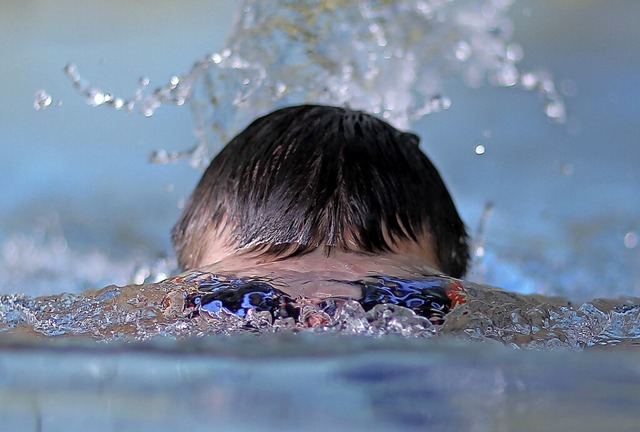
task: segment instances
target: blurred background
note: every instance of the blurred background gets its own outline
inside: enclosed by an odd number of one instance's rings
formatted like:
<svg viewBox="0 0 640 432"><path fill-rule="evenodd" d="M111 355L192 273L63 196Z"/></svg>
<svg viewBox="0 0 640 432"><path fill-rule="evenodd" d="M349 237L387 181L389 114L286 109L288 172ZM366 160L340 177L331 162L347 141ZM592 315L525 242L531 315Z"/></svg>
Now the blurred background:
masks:
<svg viewBox="0 0 640 432"><path fill-rule="evenodd" d="M149 164L149 153L156 149L179 150L195 145L193 117L187 107L161 107L152 117L87 106L62 71L66 63L75 62L82 76L106 91L125 96L133 95L141 76L150 79L150 89L165 85L172 75L187 72L196 60L221 48L234 19L235 1L155 2L4 0L0 14L2 70L0 89L0 293L21 292L36 294L79 291L89 287L141 281L158 258L167 257L162 272L171 268L170 228L179 216L179 203L187 197L201 175L185 161L167 165ZM477 260L469 279L519 291L569 295L573 297L640 295L640 111L637 99L640 94L640 3L634 0L596 1L523 0L514 2L509 14L515 27L513 40L523 46L522 70L549 70L567 105L567 122L558 126L544 116L544 102L538 94L513 88L469 88L455 75L446 83L445 94L452 99L451 109L427 116L411 127L422 137L422 146L440 170L472 234L477 234L482 212L488 202L494 204L483 232L477 236ZM42 88L54 99L48 109L34 110L34 95Z"/></svg>

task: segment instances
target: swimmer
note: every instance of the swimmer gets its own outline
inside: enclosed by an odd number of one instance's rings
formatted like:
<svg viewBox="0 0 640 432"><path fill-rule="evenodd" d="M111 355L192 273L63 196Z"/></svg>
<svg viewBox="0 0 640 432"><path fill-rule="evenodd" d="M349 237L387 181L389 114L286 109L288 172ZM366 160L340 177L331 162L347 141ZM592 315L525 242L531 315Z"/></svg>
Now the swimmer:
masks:
<svg viewBox="0 0 640 432"><path fill-rule="evenodd" d="M220 275L273 281L288 297L319 299L335 296L363 298L363 281L380 274L405 282L420 276L447 275L457 279L465 275L470 258L467 232L450 195L437 170L419 147L419 138L414 134L399 131L383 121L365 113L344 108L313 105L304 105L280 109L256 120L229 142L210 164L190 198L171 234L179 265L186 275Z"/></svg>

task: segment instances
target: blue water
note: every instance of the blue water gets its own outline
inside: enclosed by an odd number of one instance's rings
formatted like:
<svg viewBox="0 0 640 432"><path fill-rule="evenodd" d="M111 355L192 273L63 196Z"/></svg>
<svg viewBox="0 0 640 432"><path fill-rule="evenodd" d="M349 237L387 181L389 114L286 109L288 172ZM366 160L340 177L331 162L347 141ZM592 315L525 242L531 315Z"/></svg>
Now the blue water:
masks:
<svg viewBox="0 0 640 432"><path fill-rule="evenodd" d="M128 430L171 431L181 429L200 431L216 429L235 430L337 430L548 431L638 430L638 352L520 352L497 345L437 340L412 340L280 335L263 336L259 339L210 337L193 341L187 353L181 345L166 339L140 345L100 345L47 343L34 346L14 344L10 352L4 344L0 362L3 371L0 413L4 427L11 431Z"/></svg>
<svg viewBox="0 0 640 432"><path fill-rule="evenodd" d="M14 430L156 429L208 429L217 422L242 429L269 428L423 430L426 425L443 430L635 430L639 421L637 347L599 352L522 352L486 340L482 344L451 339L337 338L327 335L207 338L119 344L59 339L40 341L18 336L0 337L0 419ZM195 60L222 47L233 22L235 2L157 2L144 6L122 1L75 3L12 0L4 3L0 23L6 43L2 44L3 74L0 86L0 293L52 294L144 280L150 265L162 276L174 270L168 232L179 213L179 203L194 186L200 174L184 161L162 166L147 164L148 154L155 149L181 150L195 145L193 116L186 107L161 107L151 117L86 106L61 71L72 60L84 76L107 91L130 96L142 75L151 79L150 89L166 84L172 75L187 72ZM468 278L523 293L565 295L578 302L596 297L640 296L640 228L638 116L640 30L636 25L640 4L634 0L597 3L519 0L510 8L514 37L523 49L522 69L550 71L567 104L567 123L557 125L544 115L544 101L538 93L487 85L472 90L454 73L443 83L443 92L453 101L449 110L428 115L410 126L422 136L423 147L439 168L467 224L474 234L487 201L494 204L483 233L475 238L485 249ZM46 110L33 110L34 93L44 88L55 100ZM487 149L481 156L474 151L479 143Z"/></svg>
<svg viewBox="0 0 640 432"><path fill-rule="evenodd" d="M638 6L632 1L605 6L570 7L549 2L521 1L512 6L508 15L514 21L514 38L523 48L522 70L548 69L565 94L568 121L563 125L552 124L544 115L543 101L537 93L489 86L472 90L453 74L442 89L453 102L450 110L426 116L411 127L421 135L424 148L442 172L466 222L474 232L486 202L495 204L485 232L489 271L472 273L469 278L514 290L576 295L582 297L637 294L640 289L640 246L625 247L625 235L638 233L640 179L637 173L638 149L634 144L638 134L636 94L639 56L633 55L639 35L630 18L636 16ZM41 230L61 234L68 245L59 259L72 264L94 251L99 255L100 266L88 261L74 267L94 267L84 281L58 274L59 284L29 284L22 267L0 275L3 292L52 293L130 281L133 263L146 263L158 256L171 256L168 232L179 213L177 203L188 194L200 175L185 162L158 167L145 162L150 152L157 149L181 150L195 145L193 118L188 109L170 106L159 109L151 118L99 108L90 110L74 91L60 69L69 61L76 62L84 77L117 94L132 95L140 76L150 78L150 89L166 84L173 74L187 72L195 60L222 47L234 17L233 4L196 2L176 10L170 2L156 3L152 9L108 3L71 7L82 25L66 26L64 10L37 1L26 7L16 2L5 5L2 21L6 34L20 42L20 50L6 43L2 50L6 70L0 89L4 96L0 114L0 185L0 241L5 243L3 257L22 244L5 245L18 236L37 237ZM36 90L45 88L55 100L50 108L38 112L31 107ZM483 156L474 152L477 143L487 147Z"/></svg>

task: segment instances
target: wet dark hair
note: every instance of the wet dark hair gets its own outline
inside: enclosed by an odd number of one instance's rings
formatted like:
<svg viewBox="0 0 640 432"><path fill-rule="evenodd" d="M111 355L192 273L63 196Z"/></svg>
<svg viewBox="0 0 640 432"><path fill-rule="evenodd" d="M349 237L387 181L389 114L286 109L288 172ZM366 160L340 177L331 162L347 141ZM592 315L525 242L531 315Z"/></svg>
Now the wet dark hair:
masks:
<svg viewBox="0 0 640 432"><path fill-rule="evenodd" d="M333 249L372 254L391 251L396 242L406 240L418 243L431 241L440 269L451 276L462 277L466 271L469 259L468 235L446 187L436 169L419 147L419 139L415 134L401 132L384 122L365 113L337 107L306 105L280 109L256 120L228 143L210 164L188 202L172 233L179 264L184 270L211 263L201 262L206 249L207 237L223 234L234 248L252 251L273 259L282 259L311 252L320 248L328 255Z"/></svg>

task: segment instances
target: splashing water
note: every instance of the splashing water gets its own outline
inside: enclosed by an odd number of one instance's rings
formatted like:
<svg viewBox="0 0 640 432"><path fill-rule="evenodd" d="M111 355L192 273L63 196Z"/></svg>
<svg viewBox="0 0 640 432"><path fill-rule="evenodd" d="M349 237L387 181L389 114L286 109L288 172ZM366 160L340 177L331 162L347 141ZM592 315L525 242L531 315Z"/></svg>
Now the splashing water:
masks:
<svg viewBox="0 0 640 432"><path fill-rule="evenodd" d="M51 96L47 92L43 90L36 91L33 107L37 110L41 110L46 108L50 106L53 100Z"/></svg>
<svg viewBox="0 0 640 432"><path fill-rule="evenodd" d="M512 0L457 1L397 0L393 2L367 1L363 2L310 0L301 2L280 1L267 3L247 0L240 5L238 18L225 48L196 62L188 73L171 77L169 84L143 97L148 80L143 77L133 97L126 99L106 93L82 79L75 65L68 65L65 69L74 86L91 106L107 106L129 112L136 108L147 117L164 104L190 105L195 118L198 143L193 148L179 151L158 150L151 157L152 162L163 163L190 156L192 166L205 168L218 149L250 121L279 107L303 103L317 103L348 106L378 115L400 128L407 128L410 122L428 114L449 108L452 101L442 94L452 76L460 76L468 86L477 87L487 82L493 85L539 91L545 98L545 113L549 119L562 123L565 119L564 104L550 76L543 72L521 71L516 65L523 56L522 47L511 41L513 25L506 15Z"/></svg>
<svg viewBox="0 0 640 432"><path fill-rule="evenodd" d="M142 430L203 430L215 422L249 430L322 429L329 423L348 430L605 430L615 418L616 430L636 431L638 422L638 349L640 338L640 300L632 298L569 304L566 300L507 292L464 282L468 301L453 308L441 325L393 303L366 309L357 301L336 302L335 307L301 303L299 317L274 317L269 312L252 310L242 317L224 310L194 314L187 304L191 287L164 282L34 298L19 294L0 295L0 395L0 418L8 430L112 430L123 425ZM164 104L189 106L196 117L198 142L191 148L156 152L156 162L186 159L202 168L225 140L253 118L276 106L307 101L349 104L378 112L400 126L458 101L449 99L450 76L473 87L482 83L541 92L544 113L551 122L562 121L565 111L547 74L525 71L518 66L522 51L511 39L510 1L441 0L349 3L341 0L329 2L270 2L272 9L257 1L242 3L236 28L225 49L201 59L190 72L176 76L149 96L149 80L141 79L133 97L120 97L87 83L73 66L66 72L89 105L151 115ZM608 296L638 294L640 286L624 287L624 280L638 281L639 228L635 216L621 224L605 223L606 233L594 228L592 234L599 249L582 254L552 253L553 259L541 262L528 256L501 255L484 226L499 221L502 203L497 199L494 214L488 204L474 240L475 271L486 282L523 293L561 294L575 300L578 293L604 293ZM11 235L0 243L0 291L39 294L104 286L102 283L151 283L174 271L172 259L135 266L130 256L74 251L72 235L68 244L61 230L50 226L25 235ZM482 165L498 154L495 141L470 139L465 150ZM558 175L580 177L581 165L564 157L557 162ZM35 96L34 107L50 111L59 102L46 91ZM327 15L317 17L300 9L304 3ZM315 71L307 82L296 76L308 67ZM549 350L523 353L502 346ZM602 346L607 352L558 352L552 349L597 351ZM329 41L316 51L313 38ZM411 59L394 54L403 49L413 54ZM394 25L390 17L402 19L405 25ZM369 77L362 66L375 65ZM385 79L399 86L396 95ZM338 20L353 19L347 27ZM347 33L364 39L347 39Z"/></svg>
<svg viewBox="0 0 640 432"><path fill-rule="evenodd" d="M57 215L53 215L40 222L31 232L14 234L0 244L0 294L28 290L30 295L45 295L62 292L76 293L83 290L112 283L121 284L158 282L174 272L177 266L175 259L165 258L150 259L142 254L132 253L117 259L95 249L85 250L75 250L69 245L61 227Z"/></svg>
<svg viewBox="0 0 640 432"><path fill-rule="evenodd" d="M0 296L0 333L25 335L70 336L89 336L101 340L144 340L159 336L183 337L216 334L256 334L290 332L307 332L373 336L398 335L405 337L429 338L451 335L464 338L485 340L492 339L515 347L530 348L561 348L579 350L590 347L611 346L631 347L640 344L640 299L616 300L597 300L574 308L565 300L556 298L528 297L500 290L468 283L464 284L465 301L453 308L442 322L435 322L406 307L392 304L379 304L366 311L362 300L329 299L320 304L295 304L296 315L248 307L249 295L242 303L247 310L241 314L231 312L225 302L215 309L191 302L194 286L177 283L175 279L141 286L110 287L77 295L68 294L35 299L19 295Z"/></svg>
<svg viewBox="0 0 640 432"><path fill-rule="evenodd" d="M81 77L75 64L68 65L64 71L88 104L151 116L163 105L188 105L194 114L198 141L194 147L177 151L159 150L150 158L158 164L189 157L192 165L204 169L220 147L250 121L280 106L311 102L348 106L374 113L402 129L423 116L449 108L453 102L444 94L455 76L471 87L487 84L539 92L544 98L544 113L551 122L565 121L565 106L548 73L521 70L517 64L524 55L519 45L511 40L513 28L507 13L513 1L507 0L355 2L344 1L266 2L244 1L225 48L196 62L189 72L171 77L168 84L145 96L150 81L142 77L133 96L125 99L103 91ZM470 284L471 301L453 310L444 325L436 325L402 306L382 305L366 312L357 302L347 302L330 313L310 306L301 315L319 323L311 331L369 335L398 334L406 336L432 337L449 334L475 339L493 339L523 347L562 347L574 349L602 345L632 345L638 342L640 323L638 301L594 301L575 308L565 303L555 304ZM273 320L261 312L252 312L242 317L226 312L194 318L167 315L163 299L183 292L165 283L147 286L109 287L98 292L33 299L18 295L0 296L0 330L51 335L91 335L100 339L136 338L147 339L157 335L187 336L215 333L305 331L298 319ZM129 270L129 283L157 282L155 275L167 275L166 265L155 271L149 265ZM481 229L475 244L476 266L491 267L500 258L486 252ZM518 270L519 292L545 292L545 284L530 286ZM33 104L39 110L52 104L52 97L41 90ZM637 239L632 230L624 238L625 248L636 248ZM499 278L487 273L487 280L504 281L506 267L502 264ZM485 154L485 145L475 145L476 155ZM570 287L567 279L554 282ZM569 262L568 267L581 268L580 264Z"/></svg>

